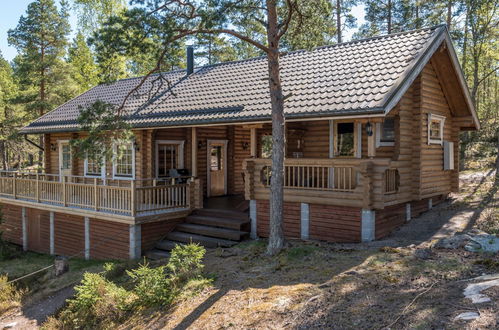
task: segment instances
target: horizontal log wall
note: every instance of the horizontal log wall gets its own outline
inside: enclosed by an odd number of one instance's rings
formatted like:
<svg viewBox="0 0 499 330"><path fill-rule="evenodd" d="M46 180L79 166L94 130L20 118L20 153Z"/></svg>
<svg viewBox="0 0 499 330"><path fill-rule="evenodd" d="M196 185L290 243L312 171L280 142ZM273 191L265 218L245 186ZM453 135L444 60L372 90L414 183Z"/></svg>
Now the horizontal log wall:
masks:
<svg viewBox="0 0 499 330"><path fill-rule="evenodd" d="M48 211L29 208L26 208L27 231L28 239L28 250L37 252L42 253L50 253L50 216Z"/></svg>
<svg viewBox="0 0 499 330"><path fill-rule="evenodd" d="M300 238L300 234L301 204L299 203L285 202L283 206L283 226L284 236L287 238ZM268 237L270 228L269 226L270 210L269 201L259 200L257 202L257 230L258 236L263 237Z"/></svg>
<svg viewBox="0 0 499 330"><path fill-rule="evenodd" d="M310 204L310 230L310 238L320 240L331 242L360 242L361 238L361 209L359 208L336 206L328 206L316 204Z"/></svg>
<svg viewBox="0 0 499 330"><path fill-rule="evenodd" d="M130 243L129 225L91 218L89 219L90 229L90 233L89 237L90 241L90 258L95 259L128 259L129 255L129 241Z"/></svg>
<svg viewBox="0 0 499 330"><path fill-rule="evenodd" d="M1 211L2 215L3 215L2 219L3 221L0 225L0 231L2 231L2 237L7 241L18 245L22 245L23 241L22 222L22 207L14 205L6 204L2 204Z"/></svg>
<svg viewBox="0 0 499 330"><path fill-rule="evenodd" d="M54 240L55 254L58 255L71 256L77 254L80 259L84 257L85 240L84 227L84 217L71 215L60 213L55 213L54 226Z"/></svg>
<svg viewBox="0 0 499 330"><path fill-rule="evenodd" d="M395 205L387 207L384 209L375 211L375 239L379 239L388 235L395 229L404 224L406 220L406 202L401 204Z"/></svg>

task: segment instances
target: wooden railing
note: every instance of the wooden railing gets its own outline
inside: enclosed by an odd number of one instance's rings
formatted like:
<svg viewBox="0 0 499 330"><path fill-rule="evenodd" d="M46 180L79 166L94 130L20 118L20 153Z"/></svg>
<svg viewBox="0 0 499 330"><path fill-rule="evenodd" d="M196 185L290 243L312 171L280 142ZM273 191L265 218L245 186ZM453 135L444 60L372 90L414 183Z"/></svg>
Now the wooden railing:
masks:
<svg viewBox="0 0 499 330"><path fill-rule="evenodd" d="M137 216L166 211L174 209L194 207L191 200L191 186L193 182L190 178L181 178L161 180L155 179L129 180L107 180L99 178L94 178L71 176L65 176L20 172L0 171L0 197L4 197L45 204L96 211L129 216Z"/></svg>
<svg viewBox="0 0 499 330"><path fill-rule="evenodd" d="M390 166L390 159L369 159L345 158L323 159L287 158L284 165L284 201L329 205L338 205L367 208L382 208L384 204L384 193L385 189L384 178L385 170ZM270 198L270 187L272 182L271 159L247 159L244 164L245 172L245 191L246 199L266 200Z"/></svg>

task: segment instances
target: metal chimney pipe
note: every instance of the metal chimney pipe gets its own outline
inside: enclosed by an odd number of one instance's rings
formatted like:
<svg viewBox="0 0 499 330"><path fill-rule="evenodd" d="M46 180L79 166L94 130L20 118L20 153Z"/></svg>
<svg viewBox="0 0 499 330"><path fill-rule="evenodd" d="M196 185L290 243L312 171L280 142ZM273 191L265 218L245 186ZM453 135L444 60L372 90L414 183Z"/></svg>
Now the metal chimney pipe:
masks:
<svg viewBox="0 0 499 330"><path fill-rule="evenodd" d="M188 46L187 49L187 75L189 75L193 73L194 69L194 51L193 46Z"/></svg>

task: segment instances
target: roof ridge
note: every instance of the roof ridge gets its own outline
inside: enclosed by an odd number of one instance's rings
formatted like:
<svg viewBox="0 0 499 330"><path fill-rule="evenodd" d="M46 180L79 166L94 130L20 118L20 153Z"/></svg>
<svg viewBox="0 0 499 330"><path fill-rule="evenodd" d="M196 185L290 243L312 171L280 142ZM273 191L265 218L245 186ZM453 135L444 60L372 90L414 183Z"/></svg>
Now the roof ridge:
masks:
<svg viewBox="0 0 499 330"><path fill-rule="evenodd" d="M416 29L394 33L370 37L356 40L352 40L340 43L319 46L315 47L310 50L304 49L282 52L283 56L289 55L302 52L310 52L316 50L337 47L343 46L345 45L359 43L373 40L387 38L407 34L414 33L419 31L430 30L435 30L442 27L446 26L446 24L440 24L435 26ZM237 63L242 63L251 61L260 60L266 57L265 55L260 56L237 60L223 62L206 65L195 67L194 75L199 70ZM185 71L185 69L178 69L176 70L168 71L164 71L153 74L155 75L159 74L174 73ZM142 78L146 76L139 76L121 79L111 83L133 79Z"/></svg>

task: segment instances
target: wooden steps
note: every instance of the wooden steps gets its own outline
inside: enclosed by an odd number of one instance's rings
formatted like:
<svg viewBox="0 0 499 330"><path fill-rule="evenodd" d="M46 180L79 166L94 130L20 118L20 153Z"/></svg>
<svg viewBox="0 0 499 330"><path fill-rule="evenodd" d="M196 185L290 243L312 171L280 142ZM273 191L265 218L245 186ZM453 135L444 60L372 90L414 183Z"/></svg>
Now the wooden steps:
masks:
<svg viewBox="0 0 499 330"><path fill-rule="evenodd" d="M222 228L211 226L194 224L190 223L183 223L176 226L176 230L184 232L202 235L211 237L227 239L237 241L243 240L244 236L248 234L247 232L237 230Z"/></svg>
<svg viewBox="0 0 499 330"><path fill-rule="evenodd" d="M165 239L156 243L153 249L146 253L146 257L153 259L161 259L169 256L169 251L179 244L197 243L207 248L230 247L249 236L248 232L250 221L247 213L237 211L217 209L201 209L194 212L186 218L186 222L178 224L173 231L168 234Z"/></svg>

